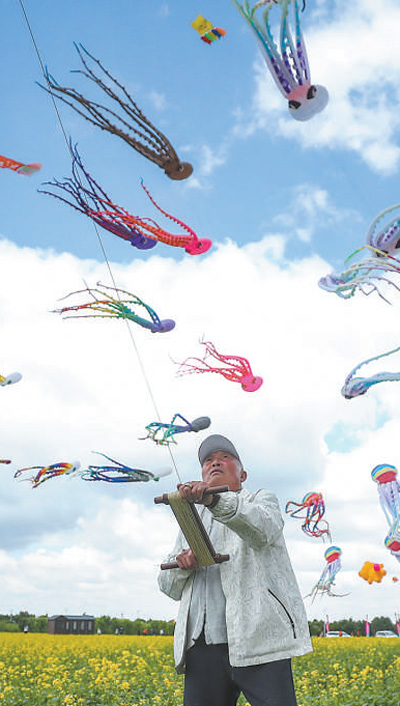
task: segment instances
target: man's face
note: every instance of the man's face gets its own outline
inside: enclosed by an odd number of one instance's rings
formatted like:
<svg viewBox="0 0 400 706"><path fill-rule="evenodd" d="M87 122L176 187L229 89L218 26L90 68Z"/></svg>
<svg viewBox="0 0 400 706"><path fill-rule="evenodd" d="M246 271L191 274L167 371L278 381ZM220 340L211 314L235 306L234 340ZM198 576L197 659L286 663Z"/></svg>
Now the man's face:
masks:
<svg viewBox="0 0 400 706"><path fill-rule="evenodd" d="M212 487L224 485L228 485L231 491L235 491L241 489L241 483L245 480L247 476L246 472L242 468L241 463L234 456L227 452L223 451L216 451L209 455L204 461L202 468L202 479Z"/></svg>

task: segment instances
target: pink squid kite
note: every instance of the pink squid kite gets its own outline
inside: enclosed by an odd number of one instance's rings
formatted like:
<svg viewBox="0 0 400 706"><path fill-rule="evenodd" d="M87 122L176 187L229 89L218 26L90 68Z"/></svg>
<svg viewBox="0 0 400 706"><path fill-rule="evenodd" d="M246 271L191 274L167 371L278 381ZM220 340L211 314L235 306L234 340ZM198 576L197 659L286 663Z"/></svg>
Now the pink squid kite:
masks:
<svg viewBox="0 0 400 706"><path fill-rule="evenodd" d="M303 498L300 504L290 500L286 505L285 512L290 514L290 516L303 520L302 529L308 536L315 537L321 537L325 538L325 534L331 542L329 526L326 520L321 520L325 512L325 506L322 494L314 492L308 492ZM289 510L290 505L294 506L298 509ZM322 527L322 523L326 526Z"/></svg>
<svg viewBox="0 0 400 706"><path fill-rule="evenodd" d="M299 9L297 0L244 0L243 4L236 0L232 1L255 33L264 58L272 76L280 91L288 101L289 112L293 118L299 121L307 121L326 107L329 99L328 92L324 86L311 84L310 73L305 45L301 29ZM279 48L274 40L270 18L270 13L275 7L280 13L280 43ZM290 18L289 13L291 6L293 10L294 37L289 25ZM260 17L257 16L257 10L260 10Z"/></svg>
<svg viewBox="0 0 400 706"><path fill-rule="evenodd" d="M397 479L397 471L396 467L388 464L380 464L373 469L371 473L372 478L378 485L379 500L389 526L389 531L384 541L385 545L396 558L400 562L400 483Z"/></svg>
<svg viewBox="0 0 400 706"><path fill-rule="evenodd" d="M200 359L196 357L191 357L182 362L178 371L178 375L197 373L213 372L218 373L230 381L240 383L243 390L250 392L258 390L263 383L262 377L254 376L249 363L247 359L239 356L225 355L219 353L212 342L201 342L205 347L206 351L204 359ZM208 356L213 358L222 363L224 367L214 367L205 361Z"/></svg>
<svg viewBox="0 0 400 706"><path fill-rule="evenodd" d="M3 156L0 156L0 168L7 168L12 170L16 172L21 175L30 176L40 170L42 166L40 163L25 164Z"/></svg>
<svg viewBox="0 0 400 706"><path fill-rule="evenodd" d="M142 182L142 187L152 203L164 216L181 227L187 234L173 234L159 226L156 222L151 219L132 215L123 208L113 203L107 195L85 168L76 147L70 146L70 151L72 155L72 178L68 178L63 181L56 180L43 184L59 191L55 193L47 190L39 190L40 192L54 197L68 204L93 220L96 224L130 243L139 249L149 249L156 245L158 241L172 246L184 248L186 252L192 255L202 254L210 249L212 242L208 239L199 239L194 231L186 224L162 209L154 200Z"/></svg>

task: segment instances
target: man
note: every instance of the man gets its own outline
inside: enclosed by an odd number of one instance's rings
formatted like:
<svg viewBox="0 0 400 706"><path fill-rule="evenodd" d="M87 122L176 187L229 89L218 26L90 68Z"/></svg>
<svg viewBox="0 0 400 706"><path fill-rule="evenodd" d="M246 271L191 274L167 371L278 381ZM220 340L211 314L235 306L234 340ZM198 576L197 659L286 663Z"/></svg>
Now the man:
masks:
<svg viewBox="0 0 400 706"><path fill-rule="evenodd" d="M283 536L283 521L276 496L263 489L253 493L241 486L247 477L236 448L226 437L214 433L200 444L199 455L203 481L194 481L178 486L181 499L204 504L202 519L216 552L230 555L229 561L208 567L199 567L183 536L179 534L174 551L167 560L175 558L180 568L162 571L158 579L161 590L180 604L174 639L175 662L178 673L185 672L184 706L235 706L241 691L252 706L297 706L291 669L291 657L302 655L312 650L304 606L290 562ZM203 496L206 489L227 484L230 491L219 495Z"/></svg>

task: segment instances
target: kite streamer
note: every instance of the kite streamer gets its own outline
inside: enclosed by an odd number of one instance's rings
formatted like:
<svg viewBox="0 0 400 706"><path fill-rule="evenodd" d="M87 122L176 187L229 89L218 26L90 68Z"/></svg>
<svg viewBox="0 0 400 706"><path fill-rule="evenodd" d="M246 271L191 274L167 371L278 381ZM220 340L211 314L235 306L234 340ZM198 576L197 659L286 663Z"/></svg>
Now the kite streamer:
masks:
<svg viewBox="0 0 400 706"><path fill-rule="evenodd" d="M222 376L231 381L240 383L243 390L250 392L258 390L263 382L263 378L254 376L249 363L247 359L237 356L220 354L216 349L212 342L201 342L205 347L206 351L204 360L195 357L191 357L182 362L178 371L178 375L197 373L213 372L221 374ZM223 363L225 367L214 367L205 361L208 356L213 358Z"/></svg>
<svg viewBox="0 0 400 706"><path fill-rule="evenodd" d="M95 452L102 456L114 465L102 465L98 466L92 465L88 465L88 470L81 473L82 479L86 481L103 481L113 483L138 482L147 482L151 480L157 481L162 477L168 475L172 472L170 468L164 469L157 473L153 473L149 471L140 469L132 468L115 460L100 452Z"/></svg>
<svg viewBox="0 0 400 706"><path fill-rule="evenodd" d="M5 386L19 382L22 378L22 376L18 371L7 376L4 376L0 375L0 386Z"/></svg>
<svg viewBox="0 0 400 706"><path fill-rule="evenodd" d="M55 197L91 218L96 224L129 242L139 249L148 249L156 245L157 241L176 247L183 247L185 251L192 255L202 254L210 248L212 243L209 239L199 239L196 234L187 224L168 213L158 205L142 182L143 189L154 206L167 218L181 227L187 234L174 234L162 228L152 219L131 215L123 208L111 202L107 194L87 171L78 152L71 144L70 149L72 156L72 178L68 178L64 181L54 180L43 184L59 191L38 190L42 193Z"/></svg>
<svg viewBox="0 0 400 706"><path fill-rule="evenodd" d="M285 512L290 514L290 516L303 520L302 529L308 536L315 537L321 537L325 538L325 534L331 542L329 526L326 520L322 520L325 510L325 506L322 494L314 492L308 492L303 498L300 504L290 500L286 505ZM290 505L294 506L298 509L288 510ZM320 525L325 525L324 527Z"/></svg>
<svg viewBox="0 0 400 706"><path fill-rule="evenodd" d="M380 583L387 572L383 569L383 564L374 563L366 561L361 569L358 573L358 575L370 584L374 582Z"/></svg>
<svg viewBox="0 0 400 706"><path fill-rule="evenodd" d="M333 585L336 577L341 568L341 564L340 555L342 554L342 550L336 546L331 546L325 551L324 556L327 563L317 583L313 588L309 596L311 596L314 602L316 595L321 595L323 594L334 597L342 597L349 594L339 594L333 593L331 589Z"/></svg>
<svg viewBox="0 0 400 706"><path fill-rule="evenodd" d="M11 462L11 460L7 459L0 459L0 463L3 464L10 464Z"/></svg>
<svg viewBox="0 0 400 706"><path fill-rule="evenodd" d="M70 294L62 299L65 299L71 296L86 293L92 297L91 301L64 307L53 312L64 314L71 312L71 314L63 318L86 318L90 317L99 318L108 318L127 319L133 321L142 327L148 329L153 333L163 333L172 330L175 326L175 322L170 319L160 320L155 311L136 296L124 290L111 287L98 283L96 288L87 288ZM151 319L145 319L137 314L129 307L134 306L143 307ZM85 313L74 316L74 312L83 312L89 311L94 313ZM102 297L100 300L96 295Z"/></svg>
<svg viewBox="0 0 400 706"><path fill-rule="evenodd" d="M7 158L3 156L0 156L0 168L7 168L12 170L23 176L30 176L40 170L42 166L40 163L36 163L26 164Z"/></svg>
<svg viewBox="0 0 400 706"><path fill-rule="evenodd" d="M187 162L181 162L173 147L165 135L154 126L143 114L125 88L81 45L74 44L84 68L74 72L82 75L99 87L108 98L114 101L113 109L104 106L87 98L74 89L60 86L54 78L46 70L45 75L47 86L39 85L52 95L71 107L88 121L102 130L118 136L142 155L162 168L168 177L175 180L187 179L193 172L193 166ZM88 65L91 59L99 70L99 75ZM122 110L122 115L117 114L117 110Z"/></svg>
<svg viewBox="0 0 400 706"><path fill-rule="evenodd" d="M171 443L177 443L173 436L176 434L186 432L196 432L208 428L211 423L210 417L200 417L190 422L184 418L181 414L177 413L173 417L170 424L161 423L159 422L153 422L146 426L146 430L148 434L144 439L149 438L159 445L168 445ZM185 424L176 424L176 419L180 419Z"/></svg>
<svg viewBox="0 0 400 706"><path fill-rule="evenodd" d="M69 475L74 474L80 469L80 462L68 463L64 462L60 462L47 466L35 466L19 469L14 475L15 478L19 477L21 474L32 471L38 471L32 476L21 480L26 480L31 481L34 489L49 479L62 475Z"/></svg>
<svg viewBox="0 0 400 706"><path fill-rule="evenodd" d="M385 545L396 558L400 562L400 484L397 478L397 471L396 467L388 464L380 464L373 469L371 473L372 478L378 485L379 500L389 526L389 531L384 541Z"/></svg>
<svg viewBox="0 0 400 706"><path fill-rule="evenodd" d="M198 16L192 23L191 21L191 26L199 33L201 40L205 42L206 44L210 44L216 40L219 39L226 34L226 31L220 28L213 27L212 23L205 19L202 15L198 15Z"/></svg>
<svg viewBox="0 0 400 706"><path fill-rule="evenodd" d="M237 0L232 1L255 33L265 60L271 74L280 91L288 101L289 112L294 119L301 121L307 121L325 108L329 99L328 93L325 87L311 84L310 73L305 45L301 29L298 4L297 0L260 0L256 2L247 0L240 4ZM280 47L274 40L270 18L270 14L275 8L280 14ZM294 39L289 25L290 21L290 7L293 11L294 29Z"/></svg>
<svg viewBox="0 0 400 706"><path fill-rule="evenodd" d="M378 383L392 381L400 381L400 372L391 373L387 372L376 373L368 378L354 377L354 375L362 366L379 359L390 355L400 350L400 346L392 350L363 361L352 370L346 378L341 393L347 400L365 394L369 388Z"/></svg>

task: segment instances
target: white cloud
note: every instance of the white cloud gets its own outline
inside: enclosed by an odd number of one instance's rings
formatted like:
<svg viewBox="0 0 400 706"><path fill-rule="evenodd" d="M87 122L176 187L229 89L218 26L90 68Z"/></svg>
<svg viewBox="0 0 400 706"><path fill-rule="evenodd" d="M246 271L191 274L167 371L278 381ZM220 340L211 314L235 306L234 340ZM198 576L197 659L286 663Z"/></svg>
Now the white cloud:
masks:
<svg viewBox="0 0 400 706"><path fill-rule="evenodd" d="M161 111L165 110L167 104L165 95L161 93L154 90L150 92L149 97L150 100L157 110Z"/></svg>
<svg viewBox="0 0 400 706"><path fill-rule="evenodd" d="M388 0L374 3L369 0L359 0L350 4L343 1L331 10L331 3L325 3L312 15L301 17L310 66L312 81L327 86L331 100L323 112L306 123L298 123L289 117L286 102L277 89L263 61L259 58L255 65L255 91L252 110L246 113L246 120L239 118L235 134L245 136L257 130L269 130L297 141L304 147L332 150L349 150L358 154L370 168L383 174L390 174L396 171L400 157L399 136L400 120L399 113L400 91L400 46L397 38L400 21L400 10L398 3Z"/></svg>
<svg viewBox="0 0 400 706"><path fill-rule="evenodd" d="M176 329L161 336L132 325L131 330L162 420L168 422L177 411L189 419L208 414L212 418L211 432L223 432L234 440L249 471L248 487L266 486L277 493L283 506L315 488L326 494L327 514L335 539L343 548L343 573L337 583L339 593L351 584L351 595L344 599L322 599L317 608L332 613L359 615L375 613L374 594L352 580L364 560L380 560L394 573L397 563L382 546L384 523L369 472L378 461L398 464L398 384L377 385L363 398L347 401L339 395L345 376L360 360L395 346L396 310L376 298L357 296L347 303L318 289L317 281L330 267L316 255L293 262L283 259L284 239L274 232L241 248L229 241L214 246L207 256L172 260L162 244L147 260L134 259L129 265L111 264L118 286L138 295L164 318L175 318ZM97 450L128 464L153 471L172 463L167 450L142 440L145 425L157 419L134 348L123 321L82 319L65 321L51 312L60 297L82 287L82 277L90 284L108 283L105 266L94 261L19 247L5 240L0 241L0 280L1 374L21 370L22 382L0 390L2 439L0 457L13 459L13 467L2 467L1 530L4 548L0 558L0 578L5 609L20 610L139 614L173 617L176 606L158 594L156 583L157 566L173 543L176 527L166 508L153 507L153 496L173 487L177 478L123 487L60 477L33 489L11 477L16 468L79 459L83 466L100 461L92 452ZM219 352L247 357L255 374L265 378L260 391L250 394L216 374L176 376L176 364L189 356L202 356L201 337L214 342ZM288 517L286 524L288 543L304 594L309 592L323 568L323 543L303 538L298 523ZM199 475L195 449L207 433L181 435L173 452L180 474L186 480ZM334 432L341 423L356 439L356 444L337 452ZM388 581L381 588L386 612L394 611L398 594ZM312 207L328 208L323 197ZM317 601L310 608L310 616L315 616Z"/></svg>
<svg viewBox="0 0 400 706"><path fill-rule="evenodd" d="M336 207L328 193L325 189L310 183L303 183L293 188L288 195L288 206L285 213L280 214L273 219L273 223L281 227L287 232L294 235L301 241L307 243L311 241L315 233L333 225L341 226L346 219L359 220L359 216L351 209L340 209Z"/></svg>

